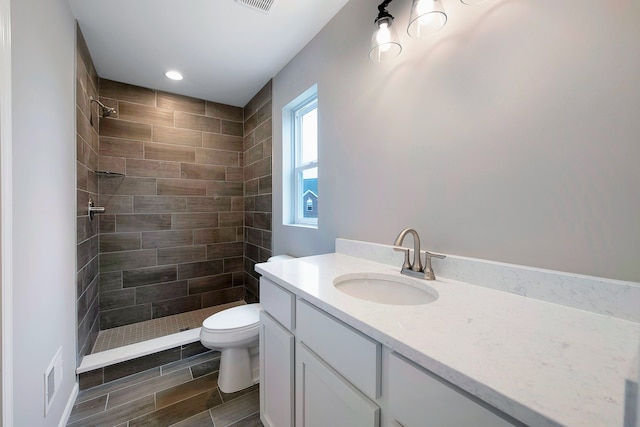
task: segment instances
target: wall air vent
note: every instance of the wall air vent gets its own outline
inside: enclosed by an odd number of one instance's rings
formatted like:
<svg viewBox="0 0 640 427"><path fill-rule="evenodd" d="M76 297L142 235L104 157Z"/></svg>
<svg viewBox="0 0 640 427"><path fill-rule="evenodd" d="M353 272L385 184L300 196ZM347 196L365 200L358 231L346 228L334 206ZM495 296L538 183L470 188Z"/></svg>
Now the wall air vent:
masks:
<svg viewBox="0 0 640 427"><path fill-rule="evenodd" d="M44 373L44 402L45 404L44 413L46 417L51 406L53 400L61 386L63 375L63 370L62 347L60 347L49 366Z"/></svg>
<svg viewBox="0 0 640 427"><path fill-rule="evenodd" d="M275 2L275 0L236 0L236 2L244 5L252 9L267 13L269 12L272 6Z"/></svg>

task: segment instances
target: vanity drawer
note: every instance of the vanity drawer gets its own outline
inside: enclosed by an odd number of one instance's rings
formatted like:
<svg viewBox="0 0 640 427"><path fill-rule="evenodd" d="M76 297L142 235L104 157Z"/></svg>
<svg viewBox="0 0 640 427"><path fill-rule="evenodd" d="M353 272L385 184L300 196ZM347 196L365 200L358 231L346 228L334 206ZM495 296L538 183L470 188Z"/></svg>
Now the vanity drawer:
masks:
<svg viewBox="0 0 640 427"><path fill-rule="evenodd" d="M295 311L295 295L289 292L273 282L261 276L260 281L260 306L266 311L284 327L291 331L294 329Z"/></svg>
<svg viewBox="0 0 640 427"><path fill-rule="evenodd" d="M384 390L385 398L387 402L387 417L405 427L420 427L426 425L425 420L432 426L516 427L521 425L518 421L507 420L507 416L476 398L450 384L434 374L419 367L395 353L388 354L385 349Z"/></svg>
<svg viewBox="0 0 640 427"><path fill-rule="evenodd" d="M353 385L370 398L375 399L380 395L380 367L381 345L375 341L306 302L298 299L296 311L296 337Z"/></svg>

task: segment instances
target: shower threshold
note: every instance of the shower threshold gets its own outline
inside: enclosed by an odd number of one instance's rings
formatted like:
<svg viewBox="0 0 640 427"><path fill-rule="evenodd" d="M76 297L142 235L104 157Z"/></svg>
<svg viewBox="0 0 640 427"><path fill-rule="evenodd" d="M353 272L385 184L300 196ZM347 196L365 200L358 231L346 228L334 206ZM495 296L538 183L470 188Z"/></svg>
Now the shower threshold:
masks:
<svg viewBox="0 0 640 427"><path fill-rule="evenodd" d="M199 341L200 328L204 320L210 315L228 308L245 304L244 300L223 304L202 309L109 329L100 331L92 353L84 356L75 373L80 374L117 363L133 359L176 347Z"/></svg>

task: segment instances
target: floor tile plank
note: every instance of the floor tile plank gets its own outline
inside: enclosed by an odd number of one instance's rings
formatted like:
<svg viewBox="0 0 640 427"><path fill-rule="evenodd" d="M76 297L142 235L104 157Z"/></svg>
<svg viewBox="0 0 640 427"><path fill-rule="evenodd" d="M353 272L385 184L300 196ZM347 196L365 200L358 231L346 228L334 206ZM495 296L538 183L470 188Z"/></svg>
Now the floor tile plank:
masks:
<svg viewBox="0 0 640 427"><path fill-rule="evenodd" d="M260 384L254 384L254 385L240 391L232 393L225 393L221 391L220 390L221 397L222 395L223 402L228 402L239 397L243 395L248 394L257 389L258 389L259 385Z"/></svg>
<svg viewBox="0 0 640 427"><path fill-rule="evenodd" d="M256 413L244 419L230 425L229 427L263 427L263 425L260 419L260 417L259 413Z"/></svg>
<svg viewBox="0 0 640 427"><path fill-rule="evenodd" d="M190 382L192 378L189 368L184 368L167 375L160 376L138 384L115 391L109 394L108 409L121 405L141 396L152 395L161 391L169 389L178 385Z"/></svg>
<svg viewBox="0 0 640 427"><path fill-rule="evenodd" d="M207 410L187 419L172 425L171 427L214 427L214 425L210 414L208 410Z"/></svg>
<svg viewBox="0 0 640 427"><path fill-rule="evenodd" d="M76 421L96 414L105 410L107 401L107 395L103 395L93 399L74 405L68 421L68 423L72 423Z"/></svg>
<svg viewBox="0 0 640 427"><path fill-rule="evenodd" d="M78 403L86 401L102 395L105 395L113 391L117 390L139 383L146 381L151 378L160 376L160 368L156 368L145 371L117 380L94 387L80 392L76 401Z"/></svg>
<svg viewBox="0 0 640 427"><path fill-rule="evenodd" d="M218 372L214 372L191 381L170 388L159 392L156 395L156 404L157 408L161 408L189 398L205 391L213 389L217 391Z"/></svg>
<svg viewBox="0 0 640 427"><path fill-rule="evenodd" d="M187 399L162 408L153 412L129 421L129 427L155 427L163 425L170 425L190 417L222 403L217 389L212 389Z"/></svg>
<svg viewBox="0 0 640 427"><path fill-rule="evenodd" d="M226 427L237 421L242 419L259 411L259 390L255 390L250 393L241 396L235 399L221 405L213 408L209 411L216 427Z"/></svg>
<svg viewBox="0 0 640 427"><path fill-rule="evenodd" d="M68 425L68 427L111 427L136 417L153 412L155 408L154 400L154 396L146 396L113 409L101 412L91 417L85 418Z"/></svg>

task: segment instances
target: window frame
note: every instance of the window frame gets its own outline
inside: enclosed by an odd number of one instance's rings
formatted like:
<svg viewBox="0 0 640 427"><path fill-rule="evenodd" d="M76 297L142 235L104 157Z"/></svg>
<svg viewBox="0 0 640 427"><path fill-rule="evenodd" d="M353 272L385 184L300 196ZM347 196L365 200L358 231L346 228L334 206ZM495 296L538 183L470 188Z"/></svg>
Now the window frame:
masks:
<svg viewBox="0 0 640 427"><path fill-rule="evenodd" d="M310 112L314 110L318 111L318 101L317 92L315 92L291 110L293 130L292 134L293 138L292 144L293 148L293 164L292 171L293 193L291 196L292 210L294 214L293 220L295 224L317 226L318 222L318 217L311 218L303 216L306 210L305 200L303 192L304 186L303 175L305 171L313 169L318 169L318 154L316 151L316 160L302 164L302 155L304 142L302 137L303 117Z"/></svg>
<svg viewBox="0 0 640 427"><path fill-rule="evenodd" d="M282 145L282 167L281 171L282 185L282 224L288 226L317 229L319 223L317 203L316 201L315 218L305 218L305 199L302 194L303 186L301 173L316 166L319 178L320 140L320 114L318 85L316 83L292 99L282 107ZM296 124L296 112L301 119L302 114L314 108L318 108L318 112L316 156L315 161L305 165L299 164L296 156L300 156L300 123ZM321 186L320 180L318 181L318 190Z"/></svg>

